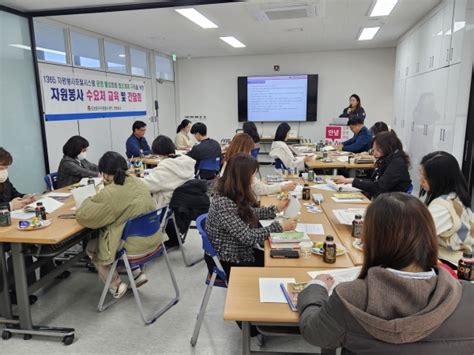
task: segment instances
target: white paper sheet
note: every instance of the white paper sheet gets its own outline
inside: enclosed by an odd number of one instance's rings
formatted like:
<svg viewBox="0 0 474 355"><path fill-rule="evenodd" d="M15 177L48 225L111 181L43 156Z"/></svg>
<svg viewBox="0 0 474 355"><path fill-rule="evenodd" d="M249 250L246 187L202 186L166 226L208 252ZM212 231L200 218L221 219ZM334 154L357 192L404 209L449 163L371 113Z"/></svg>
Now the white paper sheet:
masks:
<svg viewBox="0 0 474 355"><path fill-rule="evenodd" d="M296 282L294 278L259 278L260 300L261 303L287 303L286 299L282 291L280 284L282 283L286 285L289 283L294 283Z"/></svg>
<svg viewBox="0 0 474 355"><path fill-rule="evenodd" d="M357 192L361 191L361 190L352 186L352 184L337 184L333 181L329 179L326 180L326 185L331 188L335 191L342 192Z"/></svg>
<svg viewBox="0 0 474 355"><path fill-rule="evenodd" d="M296 229L296 231L303 232L307 234L311 234L324 235L324 229L322 224L299 223L298 223Z"/></svg>
<svg viewBox="0 0 474 355"><path fill-rule="evenodd" d="M30 212L30 211L34 211L38 202L41 202L45 208L45 209L47 213L51 213L58 209L59 208L64 205L64 204L52 198L48 197L44 197L40 199L26 206L25 206L24 210Z"/></svg>
<svg viewBox="0 0 474 355"><path fill-rule="evenodd" d="M92 196L96 195L96 190L95 186L91 184L92 185L88 185L72 190L72 194L73 194L77 210L79 207L80 209L80 207L83 202L83 201Z"/></svg>
<svg viewBox="0 0 474 355"><path fill-rule="evenodd" d="M276 219L272 220L259 220L259 221L262 226L263 227L267 227L271 225L275 220L276 222Z"/></svg>
<svg viewBox="0 0 474 355"><path fill-rule="evenodd" d="M350 208L348 209L336 209L332 211L334 215L340 224L348 225L352 225L352 221L354 220L355 215L359 214L364 217L366 209L364 208Z"/></svg>
<svg viewBox="0 0 474 355"><path fill-rule="evenodd" d="M337 157L337 160L341 162L348 162L348 158L350 157L347 156L341 156Z"/></svg>
<svg viewBox="0 0 474 355"><path fill-rule="evenodd" d="M356 267L343 269L331 269L319 271L312 271L307 273L313 280L317 276L323 274L328 274L334 277L335 282L332 288L327 293L331 294L335 287L339 284L345 282L349 282L355 280L359 276L361 268L360 266Z"/></svg>

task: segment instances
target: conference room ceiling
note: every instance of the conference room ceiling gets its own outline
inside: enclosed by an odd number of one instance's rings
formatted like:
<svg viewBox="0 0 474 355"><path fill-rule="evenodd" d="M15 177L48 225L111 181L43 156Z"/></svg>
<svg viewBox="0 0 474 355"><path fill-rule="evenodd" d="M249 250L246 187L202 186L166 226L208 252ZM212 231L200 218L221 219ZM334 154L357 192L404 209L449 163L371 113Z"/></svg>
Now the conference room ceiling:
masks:
<svg viewBox="0 0 474 355"><path fill-rule="evenodd" d="M398 39L431 10L440 3L440 0L400 0L389 16L378 18L370 18L369 13L373 4L373 0L320 0L298 1L273 1L253 0L251 1L195 6L193 7L217 25L215 29L202 29L176 12L174 8L166 8L61 16L55 16L50 18L64 23L165 53L175 54L179 57L200 57L242 55L285 54L331 50L395 47ZM362 27L382 26L374 39L369 41L358 41L357 39ZM233 36L245 44L246 48L233 48L218 38L222 36ZM296 12L280 12L275 16L268 16L268 10L290 10L296 8ZM268 19L293 15L299 18L279 19ZM25 0L15 0L15 3L32 3ZM88 0L74 0L74 2L93 2ZM306 13L300 9L310 9Z"/></svg>

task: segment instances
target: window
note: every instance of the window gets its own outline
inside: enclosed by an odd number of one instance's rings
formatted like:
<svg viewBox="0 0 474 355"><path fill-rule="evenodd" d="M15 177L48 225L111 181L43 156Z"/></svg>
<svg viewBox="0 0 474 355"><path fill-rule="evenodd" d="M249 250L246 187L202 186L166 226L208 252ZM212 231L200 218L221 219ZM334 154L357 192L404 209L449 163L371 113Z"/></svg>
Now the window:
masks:
<svg viewBox="0 0 474 355"><path fill-rule="evenodd" d="M171 58L162 56L161 55L157 55L156 57L155 55L156 77L159 79L174 81L174 77L173 64Z"/></svg>
<svg viewBox="0 0 474 355"><path fill-rule="evenodd" d="M141 76L145 76L145 77L149 75L148 68L147 56L147 52L145 51L134 48L130 48L131 62L131 71L132 75Z"/></svg>
<svg viewBox="0 0 474 355"><path fill-rule="evenodd" d="M99 42L98 38L94 37L71 31L71 41L73 61L73 65L78 66L89 68L100 69L101 67L99 46Z"/></svg>
<svg viewBox="0 0 474 355"><path fill-rule="evenodd" d="M125 46L112 42L106 40L104 43L105 53L105 57L107 65L107 71L120 73L127 74L126 55L126 50Z"/></svg>
<svg viewBox="0 0 474 355"><path fill-rule="evenodd" d="M35 30L36 46L37 58L39 60L64 64L67 64L67 59L65 45L64 29L62 27L43 22L35 21L34 26Z"/></svg>

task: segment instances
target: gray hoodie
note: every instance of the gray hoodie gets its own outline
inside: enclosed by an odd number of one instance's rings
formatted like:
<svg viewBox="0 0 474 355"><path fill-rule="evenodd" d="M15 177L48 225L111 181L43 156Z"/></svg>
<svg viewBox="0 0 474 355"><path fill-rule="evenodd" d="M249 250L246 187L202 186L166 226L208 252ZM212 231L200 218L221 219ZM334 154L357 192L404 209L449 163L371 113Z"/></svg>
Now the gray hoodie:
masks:
<svg viewBox="0 0 474 355"><path fill-rule="evenodd" d="M301 333L308 342L323 348L332 348L343 347L343 354L414 354L418 355L429 354L474 354L474 285L470 283L461 283L453 278L447 271L441 268L436 270L438 275L429 279L407 279L380 267L372 267L366 278L340 284L329 298L325 288L318 285L310 285L300 295L298 301Z"/></svg>

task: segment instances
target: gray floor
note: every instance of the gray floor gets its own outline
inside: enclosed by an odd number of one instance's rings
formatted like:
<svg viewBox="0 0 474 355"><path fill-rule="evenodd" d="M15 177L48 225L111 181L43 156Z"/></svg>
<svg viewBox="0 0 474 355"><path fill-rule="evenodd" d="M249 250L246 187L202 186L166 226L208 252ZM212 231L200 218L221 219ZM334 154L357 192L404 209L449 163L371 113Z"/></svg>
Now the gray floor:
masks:
<svg viewBox="0 0 474 355"><path fill-rule="evenodd" d="M71 327L76 328L76 340L72 345L67 347L57 340L47 340L36 337L27 341L17 335L6 341L0 339L0 354L96 354L147 353L164 354L241 354L241 332L234 322L223 321L223 313L226 289L214 288L196 348L192 348L189 342L194 326L195 320L205 289L204 279L207 272L204 261L190 268L185 267L180 253L177 249L169 254L181 292L181 301L153 324L148 326L144 326L137 312L133 297L130 293L122 301L103 313L97 313L96 308L102 288L96 274L81 268L74 268L69 278L52 287L39 293L39 300L32 308L34 324ZM164 260L160 259L145 269L150 282L140 289L143 301L150 311L151 302L158 306L166 303L172 295L172 289ZM307 344L300 338L281 337L268 339L263 350L272 351L296 351L315 352L319 350ZM199 236L193 230L185 244L191 255L197 256L202 255Z"/></svg>

